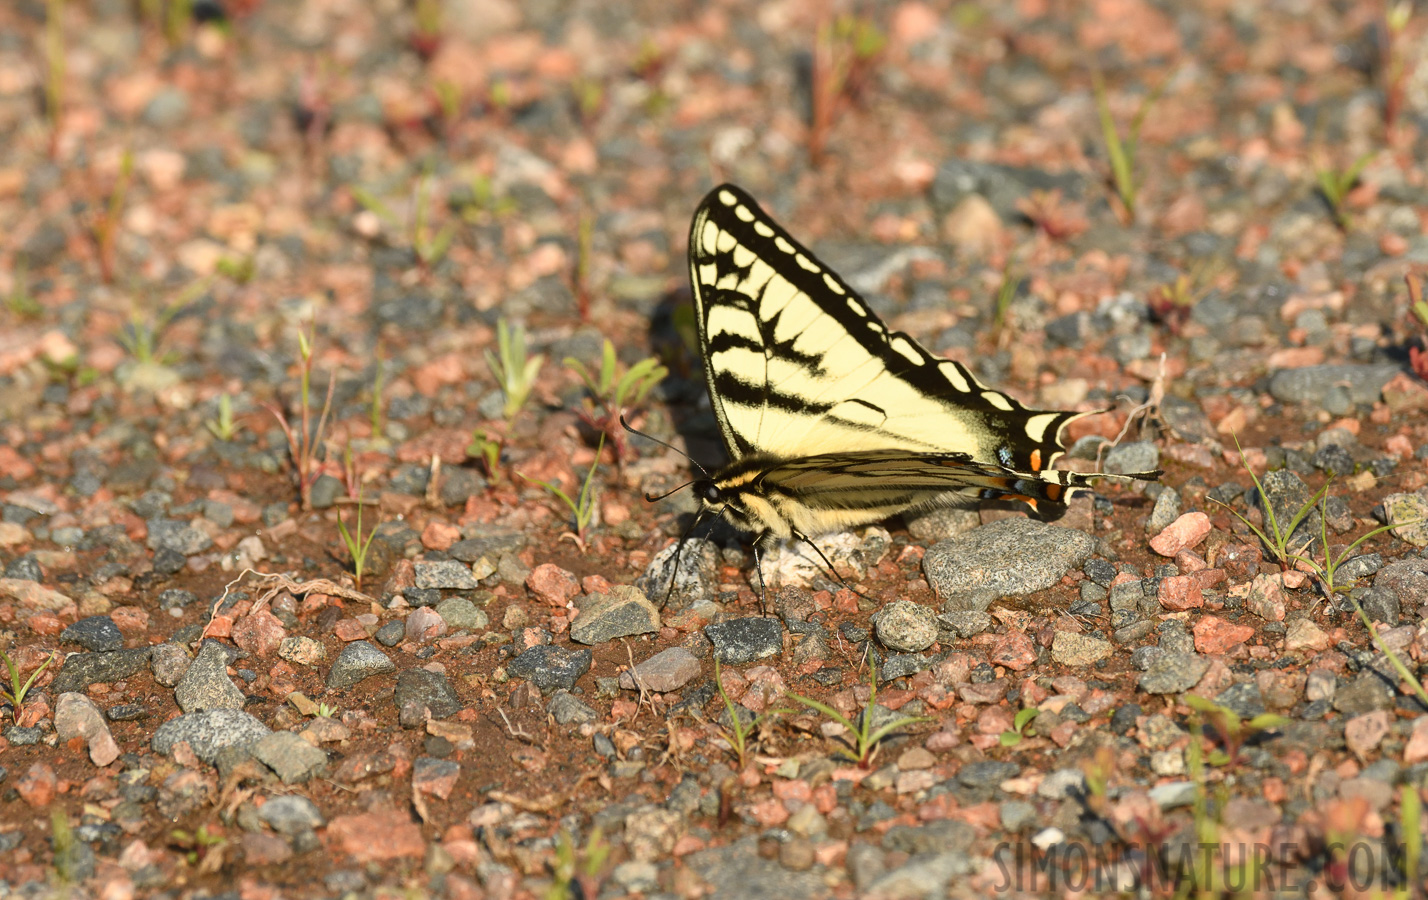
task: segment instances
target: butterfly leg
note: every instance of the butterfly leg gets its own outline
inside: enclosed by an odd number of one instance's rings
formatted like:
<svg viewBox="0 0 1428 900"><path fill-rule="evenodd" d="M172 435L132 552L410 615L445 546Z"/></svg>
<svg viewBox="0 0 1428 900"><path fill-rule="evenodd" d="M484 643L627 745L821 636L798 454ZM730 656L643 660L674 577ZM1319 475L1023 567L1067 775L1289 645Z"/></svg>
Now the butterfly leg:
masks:
<svg viewBox="0 0 1428 900"><path fill-rule="evenodd" d="M872 599L852 585L837 572L835 567L819 547L804 533L794 530L791 535L811 547L821 560L835 580L844 587L852 591L856 594L867 599Z"/></svg>
<svg viewBox="0 0 1428 900"><path fill-rule="evenodd" d="M761 543L769 534L768 530L759 534L752 543L752 547L756 563L755 567L758 574L759 586L760 611L762 615L767 615L766 586L762 570L762 562Z"/></svg>

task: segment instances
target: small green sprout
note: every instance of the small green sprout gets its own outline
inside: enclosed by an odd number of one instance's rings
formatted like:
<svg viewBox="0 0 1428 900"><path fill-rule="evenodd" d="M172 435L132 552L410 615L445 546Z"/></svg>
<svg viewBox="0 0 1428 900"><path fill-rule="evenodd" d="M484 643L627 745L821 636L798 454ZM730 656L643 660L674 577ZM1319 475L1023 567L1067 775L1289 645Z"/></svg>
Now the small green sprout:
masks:
<svg viewBox="0 0 1428 900"><path fill-rule="evenodd" d="M520 325L512 326L503 318L497 321L497 353L493 354L489 349L485 353L487 364L505 398L503 414L508 426L526 403L545 358L543 354L528 355L525 332Z"/></svg>
<svg viewBox="0 0 1428 900"><path fill-rule="evenodd" d="M561 500L572 514L576 530L572 533L563 534L562 538L570 537L583 553L586 548L586 537L595 517L596 505L595 476L604 442L603 434L597 447L589 470L577 498L573 499L554 482L531 478L519 472L516 474L525 480L541 486Z"/></svg>
<svg viewBox="0 0 1428 900"><path fill-rule="evenodd" d="M754 718L746 725L738 712L739 708L728 695L722 683L719 659L716 654L714 662L714 679L716 688L731 722L729 729L719 727L719 734L730 746L741 771L747 766L749 753L753 745L751 738L764 723L779 715L787 714L791 710L783 709L769 709Z"/></svg>
<svg viewBox="0 0 1428 900"><path fill-rule="evenodd" d="M1003 732L999 737L999 742L1002 747L1010 748L1019 745L1026 735L1035 735L1035 730L1027 728L1030 724L1039 714L1040 710L1034 707L1028 707L1018 711L1014 717L1012 729Z"/></svg>
<svg viewBox="0 0 1428 900"><path fill-rule="evenodd" d="M237 428L233 416L231 396L225 392L218 397L218 414L216 419L209 419L204 422L205 426L216 439L223 442L231 442L237 434Z"/></svg>
<svg viewBox="0 0 1428 900"><path fill-rule="evenodd" d="M311 426L312 408L310 386L314 357L315 324L311 335L299 330L298 335L300 359L299 431L295 432L282 412L277 407L269 405L268 410L275 417L287 440L303 510L311 510L311 488L321 473L319 456L322 451L326 425L335 389L335 375L330 376L326 397L314 431Z"/></svg>
<svg viewBox="0 0 1428 900"><path fill-rule="evenodd" d="M880 742L898 730L930 719L924 716L907 716L899 717L875 727L873 722L877 695L877 677L876 666L870 665L870 696L867 704L856 722L846 717L828 705L790 691L789 698L826 716L841 725L852 734L852 740L844 740L844 745L838 749L838 754L863 769L869 769L878 749Z"/></svg>
<svg viewBox="0 0 1428 900"><path fill-rule="evenodd" d="M1214 729L1222 749L1216 749L1206 759L1210 764L1218 767L1235 765L1245 744L1256 735L1282 727L1290 722L1286 717L1270 713L1263 713L1245 721L1234 710L1195 694L1186 694L1181 700L1205 718Z"/></svg>
<svg viewBox="0 0 1428 900"><path fill-rule="evenodd" d="M1328 206L1336 226L1342 231L1348 231L1352 222L1347 210L1344 205L1349 193L1358 182L1360 176L1367 165L1374 157L1374 153L1364 153L1345 169L1341 170L1329 164L1321 162L1315 166L1315 175L1318 189L1322 198Z"/></svg>
<svg viewBox="0 0 1428 900"><path fill-rule="evenodd" d="M577 848L569 832L561 828L556 840L555 858L552 868L553 881L545 896L546 900L576 900L595 897L599 892L599 882L613 849L612 845L605 841L601 827L596 826L592 830L583 848Z"/></svg>
<svg viewBox="0 0 1428 900"><path fill-rule="evenodd" d="M475 428L472 440L466 449L467 456L480 459L486 472L488 481L493 485L499 483L500 477L499 461L502 448L502 442L499 435L495 435L481 428Z"/></svg>
<svg viewBox="0 0 1428 900"><path fill-rule="evenodd" d="M1143 99L1124 135L1115 123L1111 112L1104 78L1098 68L1093 68L1091 73L1093 90L1103 139L1110 165L1111 180L1117 197L1124 208L1128 222L1134 220L1140 187L1135 166L1141 128L1147 115L1163 93L1171 79L1165 78Z"/></svg>
<svg viewBox="0 0 1428 900"><path fill-rule="evenodd" d="M1329 481L1306 503L1297 510L1286 527L1281 527L1261 481L1244 460L1244 453L1239 443L1237 435L1232 435L1242 462L1253 482L1265 512L1265 517L1270 527L1269 533L1255 525L1245 516L1225 503L1214 498L1210 498L1234 515L1256 535L1283 569L1289 567L1298 554L1290 549L1291 539L1298 528L1313 511L1328 491Z"/></svg>
<svg viewBox="0 0 1428 900"><path fill-rule="evenodd" d="M622 417L627 417L641 404L652 389L668 374L668 370L655 358L645 358L631 366L622 373L613 343L606 338L603 343L602 361L598 374L591 372L582 362L567 356L562 363L578 375L589 393L580 414L586 423L612 441L617 461L623 461L628 451L626 432L620 424Z"/></svg>
<svg viewBox="0 0 1428 900"><path fill-rule="evenodd" d="M362 539L362 522L364 502L362 496L362 488L359 483L356 501L357 513L355 533L349 531L340 514L337 521L339 533L352 561L355 586L358 591L362 590L364 575L369 550L378 530L374 528Z"/></svg>
<svg viewBox="0 0 1428 900"><path fill-rule="evenodd" d="M36 680L41 674L56 658L52 655L47 657L43 663L33 672L27 680L22 681L17 666L7 653L0 651L0 659L7 668L9 676L9 685L0 684L0 698L11 705L13 719L18 723L26 696Z"/></svg>

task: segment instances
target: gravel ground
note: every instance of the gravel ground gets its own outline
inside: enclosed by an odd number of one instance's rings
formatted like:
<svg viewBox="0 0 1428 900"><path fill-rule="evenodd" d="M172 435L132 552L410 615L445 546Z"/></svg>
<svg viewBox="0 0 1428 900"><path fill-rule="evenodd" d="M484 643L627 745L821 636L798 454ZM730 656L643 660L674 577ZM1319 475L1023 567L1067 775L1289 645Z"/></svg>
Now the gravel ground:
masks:
<svg viewBox="0 0 1428 900"><path fill-rule="evenodd" d="M1424 896L1422 804L1428 785L1428 365L1410 286L1428 267L1428 15L1377 3L895 2L831 11L813 2L600 5L500 0L21 1L0 8L0 648L20 674L0 712L0 896L105 898L964 897L1193 891L1288 896ZM1106 487L1048 523L1014 506L937 512L819 541L848 586L789 546L766 553L764 604L749 547L723 527L672 550L696 504L688 491L645 503L689 477L685 457L615 429L565 359L598 368L607 337L624 367L654 357L669 372L629 413L641 430L712 466L721 452L692 337L684 242L698 199L720 180L739 183L902 330L1033 406L1111 411L1072 423L1070 463L1114 473L1164 469L1158 484ZM540 364L525 403L513 403L490 362L509 323ZM596 492L585 528L541 481L577 496L588 475ZM1305 510L1283 560L1270 534Z"/></svg>

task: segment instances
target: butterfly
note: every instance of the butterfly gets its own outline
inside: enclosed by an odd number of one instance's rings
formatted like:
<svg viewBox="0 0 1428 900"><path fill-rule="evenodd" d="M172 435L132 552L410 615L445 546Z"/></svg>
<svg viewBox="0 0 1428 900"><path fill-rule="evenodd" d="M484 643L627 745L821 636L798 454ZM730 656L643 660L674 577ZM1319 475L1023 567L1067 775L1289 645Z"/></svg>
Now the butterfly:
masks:
<svg viewBox="0 0 1428 900"><path fill-rule="evenodd" d="M692 483L700 508L692 526L713 515L752 535L762 588L760 546L772 539L796 538L814 547L811 537L876 522L901 513L1002 498L1023 501L1041 515L1055 516L1075 493L1089 489L1094 477L1153 480L1160 472L1110 476L1075 473L1051 468L1065 451L1059 435L1068 423L1088 413L1029 409L1003 392L984 386L963 364L930 353L907 334L888 329L857 292L772 219L741 188L725 183L706 195L692 219L688 253L696 322L711 402L730 463Z"/></svg>

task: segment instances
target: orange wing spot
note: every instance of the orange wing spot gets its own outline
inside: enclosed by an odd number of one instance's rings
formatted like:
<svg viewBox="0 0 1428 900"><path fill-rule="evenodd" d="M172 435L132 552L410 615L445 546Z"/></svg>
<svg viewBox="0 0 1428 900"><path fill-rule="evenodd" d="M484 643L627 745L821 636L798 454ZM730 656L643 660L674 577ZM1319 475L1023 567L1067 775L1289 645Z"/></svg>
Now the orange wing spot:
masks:
<svg viewBox="0 0 1428 900"><path fill-rule="evenodd" d="M1031 470L1034 472L1038 472L1042 469L1041 452L1039 448L1033 450L1029 459Z"/></svg>

